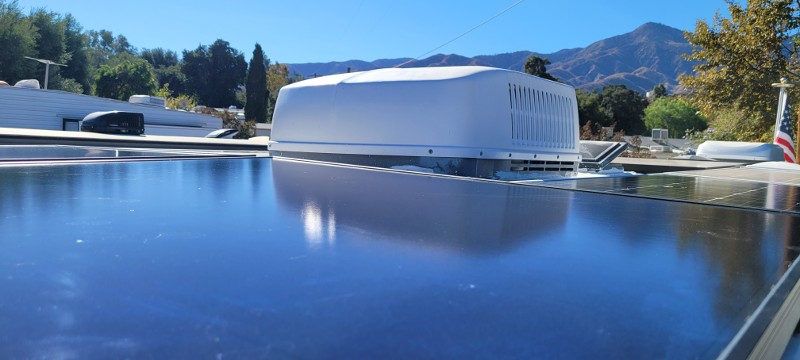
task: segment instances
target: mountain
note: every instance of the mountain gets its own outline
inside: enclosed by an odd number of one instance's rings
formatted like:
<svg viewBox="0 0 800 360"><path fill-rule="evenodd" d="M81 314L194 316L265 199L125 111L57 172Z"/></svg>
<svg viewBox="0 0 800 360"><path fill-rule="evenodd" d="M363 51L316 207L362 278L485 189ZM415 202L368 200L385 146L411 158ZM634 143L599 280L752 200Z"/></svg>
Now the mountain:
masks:
<svg viewBox="0 0 800 360"><path fill-rule="evenodd" d="M691 52L691 45L684 39L682 31L661 24L647 23L629 33L598 41L562 60L552 64L548 69L550 73L570 84L583 88L599 88L609 84L623 84L629 88L641 91L650 91L656 84L663 83L672 91L677 85L677 78L681 73L691 73L693 63L683 59L683 54Z"/></svg>
<svg viewBox="0 0 800 360"><path fill-rule="evenodd" d="M483 55L470 58L455 54L446 55L439 54L420 60L406 58L394 59L381 59L370 62L358 60L339 62L295 64L287 64L289 70L310 77L342 73L349 71L360 71L399 66L410 67L480 65L522 71L527 58L533 54L547 58L552 62L547 68L550 74L575 87L587 89L598 89L610 84L622 84L629 88L642 92L651 91L656 84L663 83L671 93L678 88L678 76L683 73L691 73L693 63L683 59L683 54L691 52L691 46L685 39L682 31L662 24L654 23L646 23L631 32L598 41L584 48L565 49L549 54L522 51L493 55Z"/></svg>

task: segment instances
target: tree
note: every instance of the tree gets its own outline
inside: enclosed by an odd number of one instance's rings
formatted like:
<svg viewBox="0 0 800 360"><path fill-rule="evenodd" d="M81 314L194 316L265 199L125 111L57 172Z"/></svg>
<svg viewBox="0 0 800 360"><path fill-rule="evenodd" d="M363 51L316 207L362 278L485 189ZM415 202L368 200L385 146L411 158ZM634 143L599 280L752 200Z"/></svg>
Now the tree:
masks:
<svg viewBox="0 0 800 360"><path fill-rule="evenodd" d="M186 95L188 92L186 85L186 77L181 70L181 64L177 64L166 67L160 67L154 68L154 71L158 86L162 87L168 84L173 91L177 94Z"/></svg>
<svg viewBox="0 0 800 360"><path fill-rule="evenodd" d="M87 54L88 37L84 35L80 24L70 14L66 14L63 19L65 31L64 35L65 49L66 67L60 69L60 74L65 80L72 79L79 85L84 93L88 93L91 88L90 84L89 65ZM62 87L73 90L77 89L73 84Z"/></svg>
<svg viewBox="0 0 800 360"><path fill-rule="evenodd" d="M623 85L609 85L604 87L600 95L601 98L600 107L611 114L611 120L615 127L615 131L623 131L627 134L642 134L645 130L645 126L643 121L644 109L647 107L648 103L645 97L637 92L629 89Z"/></svg>
<svg viewBox="0 0 800 360"><path fill-rule="evenodd" d="M269 96L268 101L268 106L267 121L272 123L272 117L279 92L282 87L295 82L303 80L303 76L295 72L290 75L288 68L285 64L276 63L268 66L267 74L267 87Z"/></svg>
<svg viewBox="0 0 800 360"><path fill-rule="evenodd" d="M86 40L88 45L87 50L88 70L90 74L96 74L100 66L115 61L115 57L134 54L136 50L123 35L114 36L112 32L107 30L96 31L92 30L86 34L87 38Z"/></svg>
<svg viewBox="0 0 800 360"><path fill-rule="evenodd" d="M37 63L27 59L23 56L36 57L36 47L37 34L29 19L23 15L16 0L8 2L0 1L0 79L12 84L19 80L34 77Z"/></svg>
<svg viewBox="0 0 800 360"><path fill-rule="evenodd" d="M90 89L85 48L87 43L80 27L76 20L70 14L63 16L57 13L48 11L42 8L32 11L29 18L37 33L36 50L36 58L45 59L66 65L65 67L59 66L49 66L49 88L75 92L83 92ZM45 66L37 65L35 78L43 82L45 76L48 72Z"/></svg>
<svg viewBox="0 0 800 360"><path fill-rule="evenodd" d="M177 55L174 51L168 50L161 48L155 48L153 49L144 49L140 52L139 56L149 62L154 68L175 66L174 65L179 65L179 61Z"/></svg>
<svg viewBox="0 0 800 360"><path fill-rule="evenodd" d="M181 69L187 79L187 90L197 97L202 104L214 107L227 107L231 105L242 106L236 99L236 89L242 85L246 75L247 65L242 54L230 46L228 42L223 40L217 40L210 46L199 45L194 51L183 51L183 59L184 63Z"/></svg>
<svg viewBox="0 0 800 360"><path fill-rule="evenodd" d="M63 91L77 93L79 94L84 93L85 89L82 85L75 80L70 78L66 78L58 75L51 79L53 85L49 88Z"/></svg>
<svg viewBox="0 0 800 360"><path fill-rule="evenodd" d="M114 65L102 65L95 76L95 87L97 96L122 100L128 100L132 95L141 94L153 94L157 89L152 67L148 62L140 58L129 55L120 60Z"/></svg>
<svg viewBox="0 0 800 360"><path fill-rule="evenodd" d="M580 125L584 126L588 121L594 123L596 127L613 127L615 132L623 131L628 134L642 134L646 129L643 121L644 111L648 104L646 98L642 95L621 85L609 85L604 87L600 93L588 92L580 89L576 90Z"/></svg>
<svg viewBox="0 0 800 360"><path fill-rule="evenodd" d="M609 126L613 125L613 113L608 109L601 106L601 98L600 94L594 92L590 92L580 89L576 89L576 95L577 99L580 125L583 126L589 122L592 122L601 126Z"/></svg>
<svg viewBox="0 0 800 360"><path fill-rule="evenodd" d="M177 94L186 94L186 76L182 73L180 63L177 54L173 51L159 48L147 49L142 50L139 56L150 63L154 70L157 82L157 86L161 88L168 85L171 90Z"/></svg>
<svg viewBox="0 0 800 360"><path fill-rule="evenodd" d="M256 43L252 58L249 65L246 80L246 94L245 117L248 120L254 120L260 123L266 122L267 118L267 101L269 94L267 87L267 80L266 69L269 65L269 60L265 58L264 53L260 45Z"/></svg>
<svg viewBox="0 0 800 360"><path fill-rule="evenodd" d="M29 17L33 26L37 29L38 34L36 44L37 53L34 57L53 61L59 63L66 63L65 40L66 24L62 21L60 16L56 13L47 11L43 9L39 9L32 12ZM44 65L38 65L36 72L36 79L39 79L44 85L46 72ZM58 75L61 66L49 66L49 75L52 77Z"/></svg>
<svg viewBox="0 0 800 360"><path fill-rule="evenodd" d="M96 49L107 55L116 55L124 52L131 54L135 53L136 49L130 44L125 36L119 35L115 37L111 31L103 29L99 31L92 30L88 32L89 41L88 44L90 48Z"/></svg>
<svg viewBox="0 0 800 360"><path fill-rule="evenodd" d="M656 99L667 96L667 92L665 86L662 84L657 84L653 89L653 98Z"/></svg>
<svg viewBox="0 0 800 360"><path fill-rule="evenodd" d="M784 76L795 82L800 80L800 60L798 56L799 43L792 38L800 29L800 8L797 2L782 0L748 0L746 6L727 0L730 19L722 18L718 12L711 24L701 21L697 22L694 33L685 33L685 37L693 46L692 52L685 58L699 62L694 68L694 74L682 77L679 82L691 92L691 100L703 113L714 121L722 109L736 109L744 114L733 118L746 119L760 119L756 122L744 121L740 124L738 140L769 140L776 109L778 91L769 86ZM797 92L792 92L792 102L796 104L800 97Z"/></svg>
<svg viewBox="0 0 800 360"><path fill-rule="evenodd" d="M716 110L713 121L708 121L713 129L710 129L707 135L709 139L724 141L739 141L742 139L760 139L763 135L763 131L751 129L759 129L760 120L752 117L742 110L734 106L730 107L726 107Z"/></svg>
<svg viewBox="0 0 800 360"><path fill-rule="evenodd" d="M546 66L552 63L547 58L543 58L535 55L531 55L526 61L524 68L524 72L535 76L554 81L560 81L548 73L547 74Z"/></svg>
<svg viewBox="0 0 800 360"><path fill-rule="evenodd" d="M662 97L657 99L644 110L645 116L644 120L648 131L657 128L663 128L668 129L669 133L672 137L679 137L688 132L703 130L707 127L705 119L698 113L698 109L694 107L682 100L675 98Z"/></svg>

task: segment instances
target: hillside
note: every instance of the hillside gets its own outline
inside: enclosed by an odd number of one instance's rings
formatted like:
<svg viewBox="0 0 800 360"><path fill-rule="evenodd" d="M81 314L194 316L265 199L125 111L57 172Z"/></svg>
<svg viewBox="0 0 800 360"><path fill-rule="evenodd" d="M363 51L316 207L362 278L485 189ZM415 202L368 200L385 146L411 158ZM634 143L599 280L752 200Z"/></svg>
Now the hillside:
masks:
<svg viewBox="0 0 800 360"><path fill-rule="evenodd" d="M691 72L692 64L682 58L683 54L691 51L691 45L684 39L682 31L662 24L646 23L631 32L595 42L584 48L566 49L550 54L535 53L528 51L470 57L453 54L447 55L439 54L423 59L409 62L409 58L375 60L371 62L356 60L341 62L294 64L287 64L290 70L309 77L347 72L348 68L352 71L359 71L398 66L413 67L477 65L522 71L526 59L533 54L548 58L552 63L548 68L549 72L556 77L573 86L586 89L599 88L611 84L623 84L632 89L642 92L650 91L656 84L663 83L672 92L678 85L678 75Z"/></svg>

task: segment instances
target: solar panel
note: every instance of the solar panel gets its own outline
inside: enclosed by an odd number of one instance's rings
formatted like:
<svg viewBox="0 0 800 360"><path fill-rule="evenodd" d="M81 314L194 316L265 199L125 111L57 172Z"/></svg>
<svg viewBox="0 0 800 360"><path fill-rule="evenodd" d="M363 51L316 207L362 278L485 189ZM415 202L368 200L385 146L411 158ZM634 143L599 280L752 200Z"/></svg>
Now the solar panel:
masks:
<svg viewBox="0 0 800 360"><path fill-rule="evenodd" d="M550 182L535 185L622 195L636 196L667 200L681 201L794 213L800 213L800 190L797 186L779 182L748 181L732 178L721 178L690 175L703 172L690 172L684 175L678 173L614 178L599 178ZM706 170L714 174L719 174L721 170Z"/></svg>
<svg viewBox="0 0 800 360"><path fill-rule="evenodd" d="M703 171L689 171L678 173L679 175L688 176L696 176L735 180L746 180L767 183L776 183L789 185L800 186L800 174L796 171L782 171L778 170L768 171L766 169L757 167L738 167L727 169L711 169Z"/></svg>
<svg viewBox="0 0 800 360"><path fill-rule="evenodd" d="M258 357L329 358L717 358L797 258L799 219L794 212L770 212L646 198L262 158L23 167L0 167L0 319L0 358L145 358ZM691 177L611 178L625 195L679 189L678 195L689 195ZM574 182L576 188L603 189L601 181Z"/></svg>
<svg viewBox="0 0 800 360"><path fill-rule="evenodd" d="M85 146L53 145L0 145L0 163L24 162L101 160L106 161L114 159L140 160L144 159L202 157L243 156L254 156L254 152L211 150L199 150L128 148L116 148Z"/></svg>

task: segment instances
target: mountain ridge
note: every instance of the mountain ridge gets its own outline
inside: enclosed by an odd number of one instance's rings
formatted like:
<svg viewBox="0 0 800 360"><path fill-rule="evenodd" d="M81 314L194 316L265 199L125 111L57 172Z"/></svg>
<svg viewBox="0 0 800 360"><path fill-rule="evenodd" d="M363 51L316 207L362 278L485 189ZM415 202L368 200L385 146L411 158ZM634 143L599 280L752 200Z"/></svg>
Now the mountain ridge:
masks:
<svg viewBox="0 0 800 360"><path fill-rule="evenodd" d="M683 59L683 54L691 52L691 46L685 39L681 30L660 23L648 22L630 32L597 41L583 48L562 49L553 53L541 53L524 50L506 53L468 57L456 54L436 54L424 59L416 60L410 58L380 59L372 61L352 60L339 62L286 64L290 71L298 73L307 78L354 71L361 71L399 66L407 67L456 66L473 65L488 66L519 71L523 71L525 61L531 54L547 58L552 63L547 67L550 74L575 87L586 89L599 89L606 85L621 84L629 88L643 93L649 91L658 84L664 84L671 93L679 89L678 78L682 73L691 73L694 63Z"/></svg>

